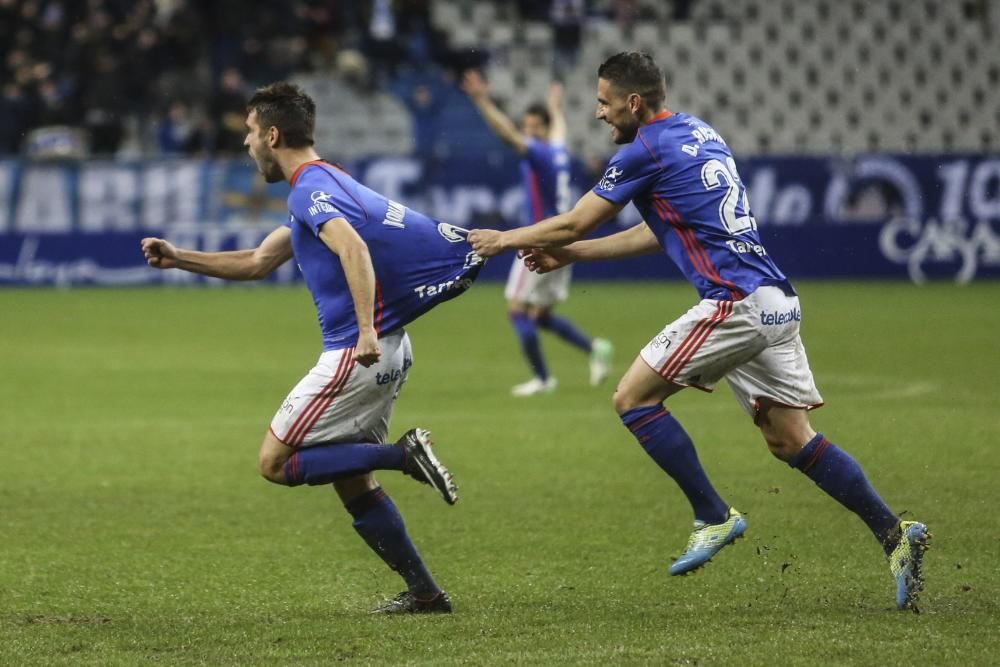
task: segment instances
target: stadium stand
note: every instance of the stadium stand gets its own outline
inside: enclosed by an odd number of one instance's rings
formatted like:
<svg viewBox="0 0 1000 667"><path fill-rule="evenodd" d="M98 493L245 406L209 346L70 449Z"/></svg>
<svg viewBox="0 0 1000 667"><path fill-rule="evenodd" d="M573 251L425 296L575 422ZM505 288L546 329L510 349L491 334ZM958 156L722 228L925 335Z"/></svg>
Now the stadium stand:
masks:
<svg viewBox="0 0 1000 667"><path fill-rule="evenodd" d="M977 151L997 151L1000 139L1000 3L987 0L811 0L550 0L546 2L504 2L484 0L417 0L338 2L331 0L258 0L251 11L235 0L199 4L190 0L0 0L0 153L43 153L56 145L66 155L82 154L80 132L85 131L91 154L149 155L164 151L191 154L224 154L240 148L225 131L233 99L259 83L292 76L317 96L324 113L319 141L341 160L372 154L420 154L425 157L502 150L453 83L459 67L485 62L494 95L514 115L543 95L556 67L565 82L571 149L580 156L604 157L609 151L606 128L593 117L594 71L607 56L626 48L649 50L668 72L668 105L703 117L730 139L737 154ZM576 7L583 8L578 49L553 27ZM237 85L222 83L235 70Z"/></svg>
<svg viewBox="0 0 1000 667"><path fill-rule="evenodd" d="M612 21L613 10L589 17L577 67L566 76L571 146L579 154L607 153L606 128L593 118L594 73L604 58L625 47L649 51L667 69L668 101L671 106L706 118L733 142L737 154L891 151L912 152L995 150L1000 146L1000 62L989 55L1000 48L1000 3L971 0L940 2L933 0L867 2L859 0L818 0L807 2L772 0L697 0L691 3L664 0L633 3L634 21ZM494 94L509 103L543 95L547 71L538 65L552 61L552 46L542 24L528 24L512 28L513 38L490 70ZM440 28L460 22L464 33L477 32L479 43L497 50L491 35L504 34L502 14L482 16L467 9L476 4L465 0L439 0L432 15Z"/></svg>

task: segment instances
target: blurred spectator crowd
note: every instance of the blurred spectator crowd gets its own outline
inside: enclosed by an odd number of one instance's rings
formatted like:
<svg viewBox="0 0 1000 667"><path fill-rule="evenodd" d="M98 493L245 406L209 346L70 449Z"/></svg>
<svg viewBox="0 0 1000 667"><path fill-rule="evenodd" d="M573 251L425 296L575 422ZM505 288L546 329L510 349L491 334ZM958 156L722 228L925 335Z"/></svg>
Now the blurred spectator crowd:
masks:
<svg viewBox="0 0 1000 667"><path fill-rule="evenodd" d="M339 53L349 48L365 54L370 60L371 83L391 75L413 40L430 56L427 36L429 0L211 0L0 0L0 154L28 152L32 129L57 127L81 133L88 154L208 154L242 152L244 104L254 86L305 71L334 70Z"/></svg>
<svg viewBox="0 0 1000 667"><path fill-rule="evenodd" d="M436 107L426 87L399 86L400 79L426 77L430 71L448 81L463 67L480 65L484 56L474 50L456 51L448 48L448 36L432 26L430 0L61 0L0 0L0 154L85 156L206 155L242 153L244 104L255 86L300 74L340 76L353 83L359 95L378 90L394 93L414 115L414 132L419 135ZM526 19L549 21L559 48L557 67L571 67L588 3L583 0L496 2ZM608 3L609 12L627 11L632 3L620 0ZM417 149L428 143L416 135Z"/></svg>

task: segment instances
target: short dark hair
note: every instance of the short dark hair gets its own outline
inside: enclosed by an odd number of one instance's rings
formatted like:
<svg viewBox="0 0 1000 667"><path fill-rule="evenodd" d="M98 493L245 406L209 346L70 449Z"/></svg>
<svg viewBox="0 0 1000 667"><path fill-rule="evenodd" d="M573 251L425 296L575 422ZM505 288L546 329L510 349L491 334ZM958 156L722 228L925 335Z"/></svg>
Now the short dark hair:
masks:
<svg viewBox="0 0 1000 667"><path fill-rule="evenodd" d="M538 103L534 103L526 108L523 115L531 115L538 116L547 127L551 125L551 116L548 109L544 104Z"/></svg>
<svg viewBox="0 0 1000 667"><path fill-rule="evenodd" d="M279 130L282 143L289 148L301 148L314 145L315 114L316 110L315 103L299 86L286 82L278 82L257 89L247 104L247 114L256 110L259 127L263 131L272 126Z"/></svg>
<svg viewBox="0 0 1000 667"><path fill-rule="evenodd" d="M663 73L648 53L629 51L616 54L607 59L598 69L598 76L628 94L638 93L653 110L659 109L665 101L666 93Z"/></svg>

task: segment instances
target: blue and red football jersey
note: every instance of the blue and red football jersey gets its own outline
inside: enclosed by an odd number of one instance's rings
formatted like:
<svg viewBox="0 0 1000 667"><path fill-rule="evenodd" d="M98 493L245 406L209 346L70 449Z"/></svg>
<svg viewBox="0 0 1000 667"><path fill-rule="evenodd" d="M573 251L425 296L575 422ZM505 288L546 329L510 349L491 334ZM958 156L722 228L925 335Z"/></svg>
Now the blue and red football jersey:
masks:
<svg viewBox="0 0 1000 667"><path fill-rule="evenodd" d="M570 160L564 144L546 142L529 138L526 142L526 152L520 163L521 178L525 199L525 225L565 212L570 206Z"/></svg>
<svg viewBox="0 0 1000 667"><path fill-rule="evenodd" d="M611 160L603 177L593 189L594 193L612 202L625 205L631 200L659 240L666 253L694 286L701 297L722 300L740 300L761 285L775 285L794 295L791 285L763 247L750 207L745 187L738 174L731 152L722 137L706 123L692 116L664 111L639 128L635 140L621 148Z"/></svg>
<svg viewBox="0 0 1000 667"><path fill-rule="evenodd" d="M292 177L288 202L294 254L317 308L325 351L350 347L356 344L358 333L354 304L340 260L319 237L321 225L334 218L344 218L367 244L376 279L374 325L380 335L402 327L440 303L456 296L470 287L483 263L467 242L467 230L440 222L388 199L361 184L337 167L321 160L303 164Z"/></svg>

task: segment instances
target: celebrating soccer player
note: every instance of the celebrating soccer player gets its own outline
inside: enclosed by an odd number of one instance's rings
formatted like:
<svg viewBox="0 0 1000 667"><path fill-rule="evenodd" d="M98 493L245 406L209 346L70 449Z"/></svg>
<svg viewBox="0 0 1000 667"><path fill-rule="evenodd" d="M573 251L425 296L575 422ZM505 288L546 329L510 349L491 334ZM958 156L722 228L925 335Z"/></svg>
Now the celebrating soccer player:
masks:
<svg viewBox="0 0 1000 667"><path fill-rule="evenodd" d="M595 187L568 212L524 228L503 232L480 229L469 234L472 247L484 258L509 249L534 249L525 260L529 268L545 273L575 262L628 257L664 251L696 288L702 301L654 335L619 382L612 402L621 419L653 460L678 484L694 509L694 529L685 550L669 569L675 576L696 570L746 531L746 519L719 496L700 464L691 439L662 402L687 386L709 391L724 377L744 409L758 426L772 454L800 471L867 524L886 552L895 581L897 608L912 608L922 587L922 559L929 537L925 524L900 520L871 486L857 461L810 426L808 411L822 405L799 334L802 311L795 290L762 245L744 187L728 146L715 130L698 118L666 109L664 76L648 54L625 51L609 58L598 70L597 117L610 125L612 141L622 146ZM645 220L629 230L596 240L581 240L595 227L614 216L631 200Z"/></svg>
<svg viewBox="0 0 1000 667"><path fill-rule="evenodd" d="M561 107L561 84L552 84L546 105L533 104L523 113L520 132L514 124L489 98L487 85L478 71L470 70L463 76L463 88L495 134L521 156L521 174L525 200L525 225L566 211L570 204L570 159L565 147L566 126ZM520 258L515 258L510 271L505 291L511 323L520 341L523 352L534 374L531 379L512 388L514 396L529 396L551 392L556 388L556 378L550 375L542 352L538 335L538 327L552 332L572 345L588 353L590 358L590 383L595 386L605 381L609 373L613 348L609 341L588 336L569 319L553 312L555 305L567 298L571 276L569 265L542 275L528 271Z"/></svg>
<svg viewBox="0 0 1000 667"><path fill-rule="evenodd" d="M411 341L402 327L437 305L465 291L476 277L483 262L469 247L464 229L436 221L376 194L335 166L320 159L313 147L315 102L297 87L283 82L260 88L248 103L246 147L267 182L289 181L289 221L269 234L256 249L208 253L180 249L159 238L143 238L142 248L149 264L160 269L174 268L231 280L261 280L294 255L316 304L324 349L315 367L291 390L273 418L260 448L259 467L264 478L286 486L332 484L352 517L355 530L384 561L404 578L409 589L375 610L381 613L449 613L452 602L432 577L410 539L398 510L373 477L374 470L396 470L434 487L450 505L457 501L457 489L450 474L433 454L427 430L411 429L394 444L386 444L392 408L412 365Z"/></svg>

